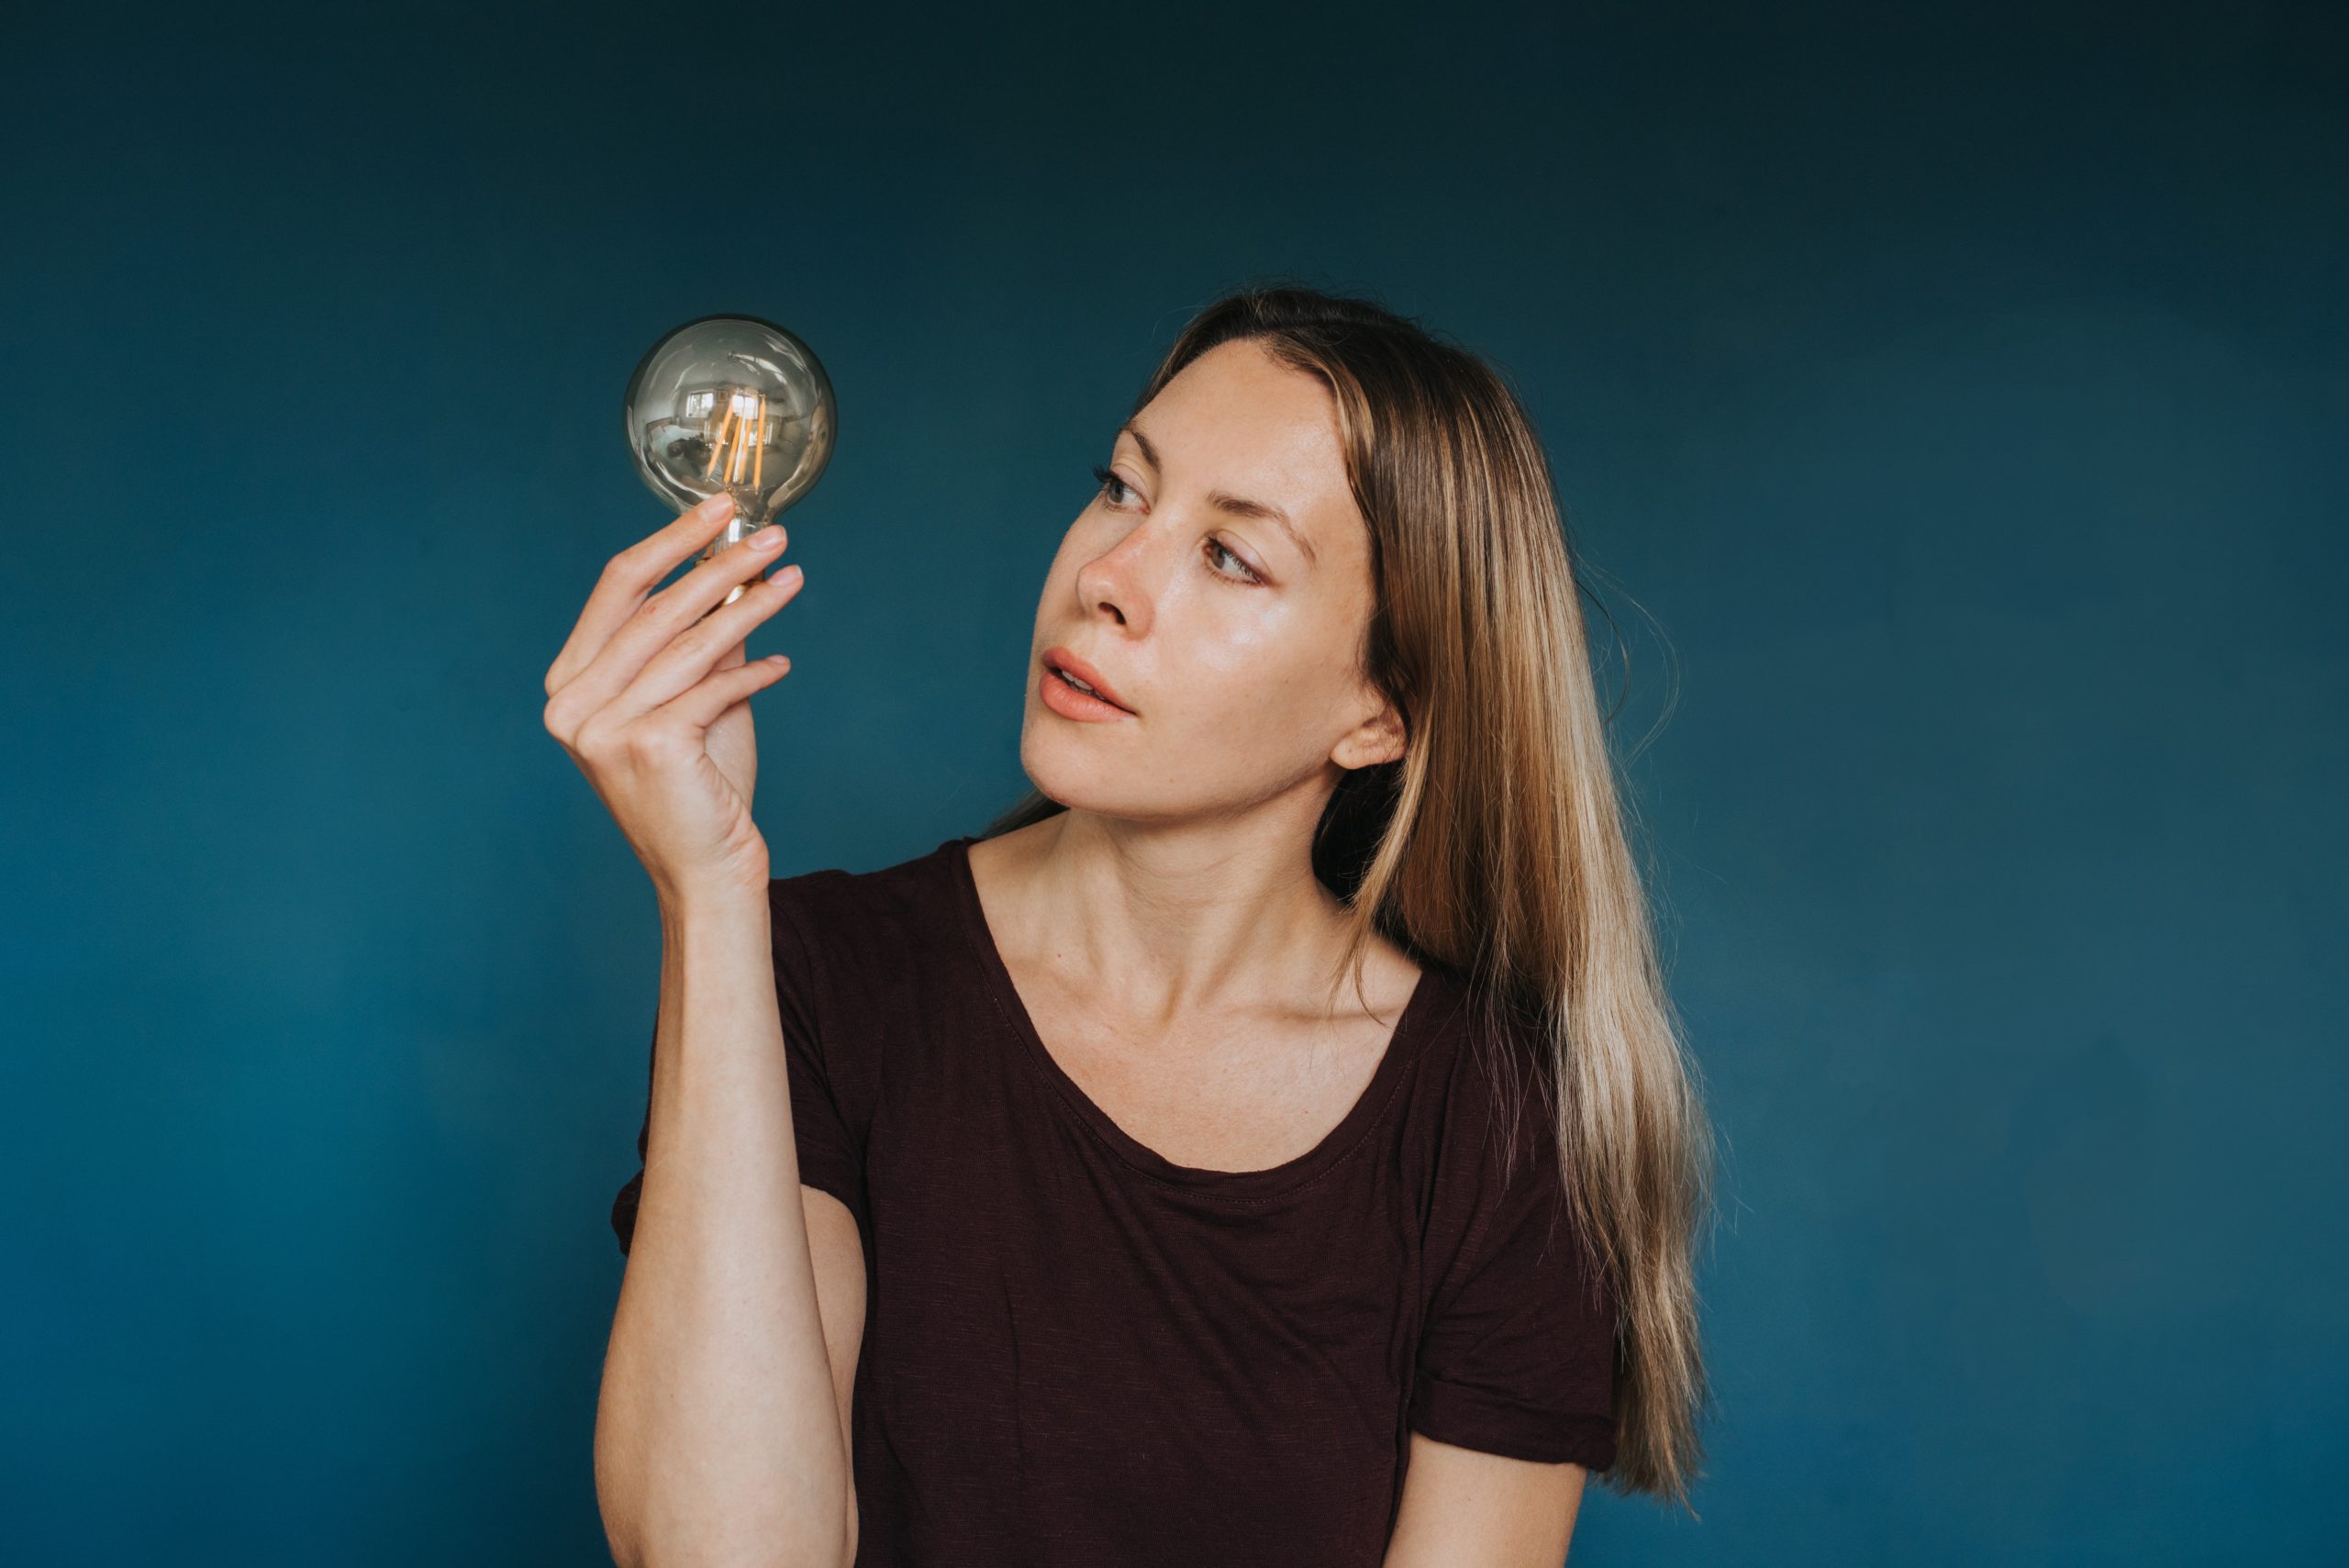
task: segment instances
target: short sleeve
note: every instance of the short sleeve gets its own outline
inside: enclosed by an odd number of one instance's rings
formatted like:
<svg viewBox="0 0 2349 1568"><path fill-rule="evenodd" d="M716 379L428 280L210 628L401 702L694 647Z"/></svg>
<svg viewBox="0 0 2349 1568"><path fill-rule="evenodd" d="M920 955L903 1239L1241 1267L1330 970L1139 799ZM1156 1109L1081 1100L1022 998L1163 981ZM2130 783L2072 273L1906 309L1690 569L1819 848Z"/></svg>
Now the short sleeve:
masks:
<svg viewBox="0 0 2349 1568"><path fill-rule="evenodd" d="M1515 1128L1517 1148L1504 1180L1497 1151L1488 1149L1472 1234L1458 1270L1437 1291L1423 1334L1408 1413L1408 1427L1440 1441L1541 1462L1574 1462L1602 1471L1615 1462L1615 1299L1578 1238L1560 1175L1554 1131L1542 1117L1526 1114Z"/></svg>
<svg viewBox="0 0 2349 1568"><path fill-rule="evenodd" d="M862 1144L844 1112L828 1063L826 1018L832 1015L829 984L813 935L824 922L806 907L821 873L770 880L769 892L774 968L801 1184L839 1197L853 1213L861 1229L869 1231ZM651 1110L651 1068L649 1064L646 1112L637 1141L639 1170L616 1195L610 1221L624 1255L631 1245L648 1153Z"/></svg>

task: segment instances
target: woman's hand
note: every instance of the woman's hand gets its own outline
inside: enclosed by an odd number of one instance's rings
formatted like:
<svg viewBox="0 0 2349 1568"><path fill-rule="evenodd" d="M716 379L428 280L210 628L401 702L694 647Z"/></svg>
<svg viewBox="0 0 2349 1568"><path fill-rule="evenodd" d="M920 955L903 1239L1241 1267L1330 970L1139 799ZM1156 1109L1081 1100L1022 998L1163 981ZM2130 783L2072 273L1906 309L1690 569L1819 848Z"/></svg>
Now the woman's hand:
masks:
<svg viewBox="0 0 2349 1568"><path fill-rule="evenodd" d="M758 762L748 698L787 673L785 658L746 662L746 635L799 590L800 568L753 577L776 558L785 536L779 523L763 526L655 594L648 590L721 532L733 508L722 494L611 557L547 676L546 728L565 748L613 816L666 904L689 894L763 892L770 873L766 847L750 815ZM753 584L731 605L711 609L745 578Z"/></svg>

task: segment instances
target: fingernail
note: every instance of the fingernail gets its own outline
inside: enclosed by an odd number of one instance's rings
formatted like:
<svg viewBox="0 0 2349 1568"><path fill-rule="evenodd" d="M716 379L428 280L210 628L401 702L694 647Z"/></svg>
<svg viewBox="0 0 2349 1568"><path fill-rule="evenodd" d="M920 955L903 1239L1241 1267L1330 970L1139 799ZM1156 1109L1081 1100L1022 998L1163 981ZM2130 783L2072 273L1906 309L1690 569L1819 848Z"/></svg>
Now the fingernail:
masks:
<svg viewBox="0 0 2349 1568"><path fill-rule="evenodd" d="M751 547L758 550L774 549L781 540L781 530L771 525L764 525L753 531L751 536Z"/></svg>
<svg viewBox="0 0 2349 1568"><path fill-rule="evenodd" d="M721 492L705 499L696 508L700 515L707 518L715 519L726 516L735 504L730 493Z"/></svg>

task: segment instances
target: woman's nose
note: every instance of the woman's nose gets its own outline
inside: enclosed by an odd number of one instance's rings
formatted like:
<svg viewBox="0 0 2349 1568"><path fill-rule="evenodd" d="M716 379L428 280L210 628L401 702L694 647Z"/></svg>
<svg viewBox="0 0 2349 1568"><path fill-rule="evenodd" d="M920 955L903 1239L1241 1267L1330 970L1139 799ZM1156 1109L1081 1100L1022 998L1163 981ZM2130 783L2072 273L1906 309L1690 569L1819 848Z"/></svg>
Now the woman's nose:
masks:
<svg viewBox="0 0 2349 1568"><path fill-rule="evenodd" d="M1146 622L1155 592L1156 578L1161 568L1149 528L1138 525L1079 568L1076 583L1079 600L1089 615L1108 609L1128 627Z"/></svg>

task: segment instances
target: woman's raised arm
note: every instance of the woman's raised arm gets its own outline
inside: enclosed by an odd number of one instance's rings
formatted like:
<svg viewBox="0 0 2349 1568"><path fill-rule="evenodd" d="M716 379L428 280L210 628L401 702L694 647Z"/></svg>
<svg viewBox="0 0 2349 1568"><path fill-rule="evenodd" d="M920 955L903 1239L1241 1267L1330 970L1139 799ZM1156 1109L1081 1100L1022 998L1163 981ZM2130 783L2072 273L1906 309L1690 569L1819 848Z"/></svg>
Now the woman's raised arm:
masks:
<svg viewBox="0 0 2349 1568"><path fill-rule="evenodd" d="M782 675L787 662L744 660L747 633L797 592L796 568L762 579L730 606L718 601L774 559L784 530L765 526L657 593L652 585L716 537L727 512L706 505L611 558L547 678L546 722L606 804L654 881L664 943L644 1176L602 1381L594 1450L597 1498L615 1558L625 1568L678 1563L841 1568L852 1557L854 1496L837 1371L841 1349L827 1343L807 1210L803 1207L774 972L766 847L750 817L757 762L747 698Z"/></svg>

